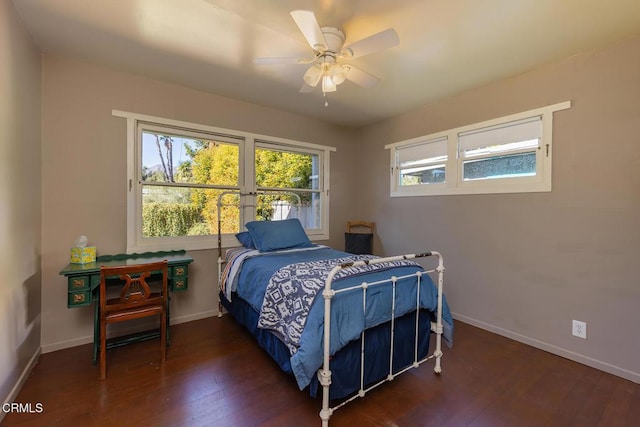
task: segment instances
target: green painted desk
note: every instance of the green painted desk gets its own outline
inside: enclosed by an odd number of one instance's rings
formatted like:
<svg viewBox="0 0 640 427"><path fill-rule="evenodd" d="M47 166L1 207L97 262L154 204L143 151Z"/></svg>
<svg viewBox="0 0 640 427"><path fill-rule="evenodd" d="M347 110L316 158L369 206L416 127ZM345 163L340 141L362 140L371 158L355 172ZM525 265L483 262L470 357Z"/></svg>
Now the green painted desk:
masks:
<svg viewBox="0 0 640 427"><path fill-rule="evenodd" d="M161 261L165 259L168 261L168 284L170 292L167 298L171 299L171 293L186 291L188 287L188 266L194 259L183 250L178 251L152 252L137 254L104 255L97 257L96 262L84 264L69 264L62 269L59 274L67 277L67 304L68 308L87 306L94 303L94 326L93 363L96 364L99 344L99 301L100 267L105 266L111 267L116 266L148 263ZM121 339L108 340L107 348L111 348L124 345L130 342L158 337L160 331L152 331ZM169 345L169 321L170 315L168 306L167 315L167 345Z"/></svg>

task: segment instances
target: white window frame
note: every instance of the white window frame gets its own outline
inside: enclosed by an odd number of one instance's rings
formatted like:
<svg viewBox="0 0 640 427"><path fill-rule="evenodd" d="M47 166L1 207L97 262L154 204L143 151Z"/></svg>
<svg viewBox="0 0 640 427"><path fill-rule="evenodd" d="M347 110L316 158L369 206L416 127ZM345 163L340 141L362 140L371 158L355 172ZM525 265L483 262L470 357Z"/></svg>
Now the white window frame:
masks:
<svg viewBox="0 0 640 427"><path fill-rule="evenodd" d="M311 240L327 240L329 236L330 188L330 153L336 151L335 147L326 146L310 143L227 129L117 110L112 110L112 116L125 118L127 122L127 253L157 250L177 249L194 250L217 248L217 235L142 238L142 217L141 146L141 142L138 135L139 124L143 123L151 128L155 126L176 128L187 136L192 132L213 135L227 135L239 142L239 190L243 193L256 192L254 164L255 160L254 153L256 144L293 151L301 151L318 155L322 174L318 193L321 197L320 228L306 230ZM238 241L233 234L222 234L222 247L238 246ZM246 215L254 215L254 211L245 209L243 213L244 221L253 220Z"/></svg>
<svg viewBox="0 0 640 427"><path fill-rule="evenodd" d="M570 108L571 102L567 101L561 103L456 128L386 145L385 149L390 149L390 197L401 197L441 195L540 192L550 192L552 188L552 143L553 113ZM530 118L540 116L542 123L542 134L536 152L536 176L515 177L495 179L483 179L466 181L462 179L462 167L464 159L459 155L459 136L463 134ZM400 178L396 160L397 150L421 141L432 140L447 137L447 146L446 179L444 183L408 185L400 186Z"/></svg>

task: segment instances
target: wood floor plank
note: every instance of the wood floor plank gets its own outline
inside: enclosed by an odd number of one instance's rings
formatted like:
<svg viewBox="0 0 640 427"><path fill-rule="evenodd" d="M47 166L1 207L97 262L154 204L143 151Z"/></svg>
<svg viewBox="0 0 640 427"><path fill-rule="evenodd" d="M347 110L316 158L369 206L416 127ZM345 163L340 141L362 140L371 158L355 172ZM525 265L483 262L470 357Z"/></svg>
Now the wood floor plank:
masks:
<svg viewBox="0 0 640 427"><path fill-rule="evenodd" d="M109 350L107 380L99 381L99 368L91 364L91 345L85 345L42 355L16 399L20 403L43 404L43 413L7 413L1 426L197 426L318 426L321 400L298 390L295 380L280 371L275 363L230 316L219 318L210 318L172 326L172 341L165 364L160 363L159 341L149 341ZM432 361L410 371L335 412L330 423L331 427L380 426L504 426L508 427L539 426L635 426L640 418L640 385L579 364L457 321L455 343L452 349L444 347L442 375L434 374Z"/></svg>

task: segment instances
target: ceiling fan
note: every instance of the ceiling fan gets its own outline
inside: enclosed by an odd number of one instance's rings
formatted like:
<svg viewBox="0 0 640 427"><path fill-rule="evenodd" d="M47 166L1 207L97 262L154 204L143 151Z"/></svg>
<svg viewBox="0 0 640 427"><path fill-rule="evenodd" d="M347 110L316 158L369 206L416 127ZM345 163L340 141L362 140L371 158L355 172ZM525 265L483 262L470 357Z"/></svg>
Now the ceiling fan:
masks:
<svg viewBox="0 0 640 427"><path fill-rule="evenodd" d="M320 84L324 97L329 92L335 92L339 84L349 80L363 87L371 87L376 84L379 79L370 74L344 62L346 60L372 54L399 44L399 36L393 28L382 31L345 46L345 35L340 29L332 27L320 27L315 15L312 11L302 10L293 10L290 14L314 52L314 58L254 58L254 64L312 64L304 74L304 84L299 92L309 92ZM325 106L329 104L325 100Z"/></svg>

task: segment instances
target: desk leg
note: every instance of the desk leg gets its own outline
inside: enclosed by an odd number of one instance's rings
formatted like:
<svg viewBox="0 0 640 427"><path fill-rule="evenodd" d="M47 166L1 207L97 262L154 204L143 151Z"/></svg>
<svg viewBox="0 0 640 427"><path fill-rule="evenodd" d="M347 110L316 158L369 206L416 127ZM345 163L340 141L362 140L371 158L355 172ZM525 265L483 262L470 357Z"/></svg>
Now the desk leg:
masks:
<svg viewBox="0 0 640 427"><path fill-rule="evenodd" d="M94 292L94 328L93 351L93 357L92 362L95 366L97 362L97 356L99 343L100 339L99 332L99 305L100 305L98 300L99 296L98 292Z"/></svg>

